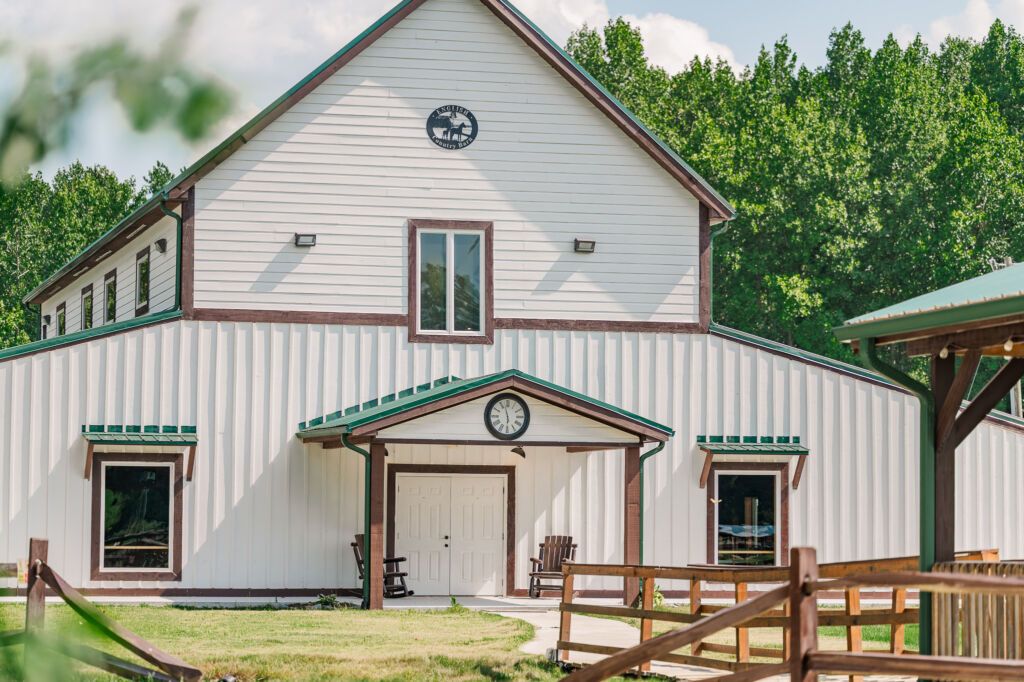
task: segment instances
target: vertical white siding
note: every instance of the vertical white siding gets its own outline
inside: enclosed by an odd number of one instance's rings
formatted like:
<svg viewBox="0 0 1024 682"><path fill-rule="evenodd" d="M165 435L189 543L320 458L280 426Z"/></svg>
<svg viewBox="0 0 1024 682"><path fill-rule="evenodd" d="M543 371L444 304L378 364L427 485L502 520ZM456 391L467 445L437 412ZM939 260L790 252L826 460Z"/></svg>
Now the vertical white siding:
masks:
<svg viewBox="0 0 1024 682"><path fill-rule="evenodd" d="M481 4L472 0L429 0L220 164L196 185L195 306L403 314L407 295L407 221L411 217L494 221L495 314L500 317L697 322L698 201ZM475 143L460 151L441 149L428 140L424 124L434 108L453 102L469 108L480 122ZM294 232L317 232L317 247L302 250L291 243ZM574 237L596 238L596 254L574 254Z"/></svg>
<svg viewBox="0 0 1024 682"><path fill-rule="evenodd" d="M136 235L130 242L69 285L46 300L42 306L42 314L52 316L47 338L53 338L57 333L56 307L62 303L66 304L66 333L82 330L81 292L83 288L91 284L93 293L93 327L104 325L105 303L104 277L112 270L117 271L117 305L116 322L135 318L137 294L136 281L136 259L138 252L150 246L150 296L149 313L169 310L173 307L175 295L177 238L176 223L171 217L165 217ZM167 239L167 251L162 254L157 251L155 243L158 239Z"/></svg>
<svg viewBox="0 0 1024 682"><path fill-rule="evenodd" d="M80 425L96 423L159 423L197 425L200 439L195 478L185 486L184 577L180 587L258 588L351 586L356 576L349 545L362 517L362 459L355 454L301 445L293 436L299 421L446 375L468 377L514 367L675 427L677 433L666 450L646 463L646 561L670 565L705 561L706 493L697 486L702 459L694 445L697 435L800 436L811 450L802 484L791 496L791 542L817 546L823 562L905 555L917 552L917 404L904 393L715 336L498 330L493 346L409 345L405 328L192 322L178 321L0 363L0 560L23 556L29 535L51 537L54 564L76 585L100 586L88 580L91 483L82 478L85 454ZM524 563L544 534L569 531L581 541L581 559L616 562L621 555L621 453L577 454L532 447L526 459L508 458L517 468L519 526L517 583L522 584ZM1024 507L1020 500L1024 436L986 422L958 452L958 548L998 547L1006 557L1024 557ZM508 457L498 453L429 447L428 461ZM399 449L395 462L413 456Z"/></svg>

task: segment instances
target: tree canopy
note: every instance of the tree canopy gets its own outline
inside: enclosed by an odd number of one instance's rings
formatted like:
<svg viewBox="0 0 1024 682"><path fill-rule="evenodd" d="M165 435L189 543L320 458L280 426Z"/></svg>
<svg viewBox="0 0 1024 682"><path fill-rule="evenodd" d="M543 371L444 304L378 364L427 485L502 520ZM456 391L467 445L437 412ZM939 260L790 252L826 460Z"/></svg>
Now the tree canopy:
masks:
<svg viewBox="0 0 1024 682"><path fill-rule="evenodd" d="M851 317L989 271L993 261L1024 259L1024 234L1020 230L1024 202L1024 42L1014 29L996 20L983 41L949 38L934 52L919 38L902 47L891 35L873 52L851 24L830 33L825 65L812 69L801 65L784 36L770 49L762 48L755 63L737 74L725 61L695 60L681 73L671 74L648 62L639 30L620 17L599 30L584 26L569 39L567 51L737 207L738 216L714 243L714 315L717 322L843 360L853 359L828 330Z"/></svg>

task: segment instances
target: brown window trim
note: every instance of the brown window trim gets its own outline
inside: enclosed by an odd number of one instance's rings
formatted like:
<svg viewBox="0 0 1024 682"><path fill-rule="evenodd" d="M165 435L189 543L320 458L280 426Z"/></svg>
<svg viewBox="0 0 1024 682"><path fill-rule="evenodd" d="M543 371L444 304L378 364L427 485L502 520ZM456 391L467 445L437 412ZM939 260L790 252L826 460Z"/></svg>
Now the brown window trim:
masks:
<svg viewBox="0 0 1024 682"><path fill-rule="evenodd" d="M105 324L116 322L117 314L117 270L115 269L107 273L104 277L103 283L104 297L103 319ZM108 286L112 281L114 285L114 319L107 319L108 302L107 299Z"/></svg>
<svg viewBox="0 0 1024 682"><path fill-rule="evenodd" d="M183 465L183 453L170 454L140 453L97 453L93 458L92 489L91 569L90 573L92 581L181 581L182 549L183 490L184 486ZM100 568L100 564L103 530L100 526L102 506L104 502L102 469L103 463L146 463L172 464L174 485L171 570L140 571L104 570Z"/></svg>
<svg viewBox="0 0 1024 682"><path fill-rule="evenodd" d="M478 344L494 344L494 326L493 248L493 221L472 221L409 219L408 224L408 314L407 321L409 343ZM485 307L484 323L482 333L478 335L431 334L419 333L418 296L417 285L418 275L418 233L420 229L443 230L469 230L484 232L484 264L482 302Z"/></svg>
<svg viewBox="0 0 1024 682"><path fill-rule="evenodd" d="M444 474L504 474L506 478L506 579L505 592L507 596L513 595L515 587L515 558L516 540L515 511L516 507L515 466L503 465L436 465L414 464L388 464L387 469L386 549L386 556L395 556L395 521L397 509L396 486L397 473Z"/></svg>
<svg viewBox="0 0 1024 682"><path fill-rule="evenodd" d="M717 471L748 471L752 473L765 472L779 472L780 500L780 508L777 523L780 527L778 545L776 555L778 566L787 566L789 558L790 523L789 508L789 463L718 462L711 465L707 489L707 564L712 565L721 565L715 563L715 545L716 539L714 499L717 499Z"/></svg>
<svg viewBox="0 0 1024 682"><path fill-rule="evenodd" d="M90 284L82 288L80 297L81 313L81 329L84 330L92 328L95 318L95 298L93 295L93 286L90 282ZM92 306L91 317L88 321L90 326L86 327L86 314L84 302L86 295L89 295L92 299Z"/></svg>
<svg viewBox="0 0 1024 682"><path fill-rule="evenodd" d="M54 323L56 330L57 336L61 336L67 333L66 303L64 301L55 308L55 316ZM61 326L60 318L63 313L64 317L64 329L62 333Z"/></svg>
<svg viewBox="0 0 1024 682"><path fill-rule="evenodd" d="M149 304L152 297L152 289L151 285L152 279L152 263L150 257L150 247L148 246L138 252L136 257L135 274L135 316L137 317L148 313L149 309ZM145 303L140 305L138 301L139 287L139 261L145 258L149 265L147 272L147 298Z"/></svg>

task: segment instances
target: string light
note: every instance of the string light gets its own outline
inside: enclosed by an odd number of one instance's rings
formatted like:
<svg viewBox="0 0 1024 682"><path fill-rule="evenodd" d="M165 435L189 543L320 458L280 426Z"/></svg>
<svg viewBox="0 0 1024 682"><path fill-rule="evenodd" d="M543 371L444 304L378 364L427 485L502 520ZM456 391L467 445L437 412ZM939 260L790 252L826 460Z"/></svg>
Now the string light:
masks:
<svg viewBox="0 0 1024 682"><path fill-rule="evenodd" d="M940 359L944 359L948 358L949 354L949 350L948 345L947 347L943 347L941 351L939 353L939 357Z"/></svg>

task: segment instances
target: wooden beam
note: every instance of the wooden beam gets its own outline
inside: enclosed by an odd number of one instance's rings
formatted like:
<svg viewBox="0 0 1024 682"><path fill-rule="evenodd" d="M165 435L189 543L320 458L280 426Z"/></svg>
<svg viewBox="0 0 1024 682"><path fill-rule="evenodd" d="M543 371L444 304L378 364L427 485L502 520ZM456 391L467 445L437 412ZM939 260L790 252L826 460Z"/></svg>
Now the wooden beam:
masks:
<svg viewBox="0 0 1024 682"><path fill-rule="evenodd" d="M1006 363L978 394L971 403L967 406L956 420L952 433L949 438L949 446L955 449L1009 392L1014 385L1024 377L1024 358L1014 358Z"/></svg>
<svg viewBox="0 0 1024 682"><path fill-rule="evenodd" d="M639 565L640 556L640 446L631 446L625 451L624 510L624 565ZM639 594L639 579L626 577L623 582L623 603L629 605L634 602Z"/></svg>
<svg viewBox="0 0 1024 682"><path fill-rule="evenodd" d="M818 649L818 625L817 598L815 592L807 590L807 583L817 580L819 574L815 549L799 547L791 550L789 574L789 582L783 586L789 594L790 612L791 616L790 677L791 682L816 682L818 675L808 667L806 659L810 653Z"/></svg>
<svg viewBox="0 0 1024 682"><path fill-rule="evenodd" d="M947 680L1020 680L1024 675L1024 665L1021 661L947 656L910 656L887 653L863 653L812 651L807 656L810 669L816 672L846 674L883 674Z"/></svg>
<svg viewBox="0 0 1024 682"><path fill-rule="evenodd" d="M981 357L980 349L969 350L963 358L957 371L948 386L937 387L933 385L937 408L935 442L937 446L945 442L952 430L961 406L977 370ZM939 369L944 383L946 379L946 369L955 358L951 355L945 359L937 358L933 359L933 367Z"/></svg>
<svg viewBox="0 0 1024 682"><path fill-rule="evenodd" d="M1007 339L1016 339L1024 342L1024 320L991 327L948 333L907 343L906 351L909 356L936 355L944 348L949 348L951 352L961 352L968 349L978 349L994 347L1001 347Z"/></svg>
<svg viewBox="0 0 1024 682"><path fill-rule="evenodd" d="M378 610L383 608L384 579L384 510L385 488L385 460L386 452L384 443L375 441L370 446L371 463L370 502L370 522L368 564L369 572L366 577L369 582L369 609Z"/></svg>
<svg viewBox="0 0 1024 682"><path fill-rule="evenodd" d="M802 477L806 463L807 455L798 455L797 462L792 483L792 489L797 490Z"/></svg>
<svg viewBox="0 0 1024 682"><path fill-rule="evenodd" d="M84 477L86 480L90 480L95 446L92 442L89 442L87 448Z"/></svg>
<svg viewBox="0 0 1024 682"><path fill-rule="evenodd" d="M42 629L44 625L46 584L40 574L40 569L46 563L48 556L48 543L47 539L31 538L29 546L29 557L26 614L26 632Z"/></svg>
<svg viewBox="0 0 1024 682"><path fill-rule="evenodd" d="M713 453L709 451L705 451L706 453L705 461L703 467L700 478L700 489L705 489L710 476L713 460Z"/></svg>
<svg viewBox="0 0 1024 682"><path fill-rule="evenodd" d="M186 473L186 481L192 481L194 470L197 445L190 445Z"/></svg>

